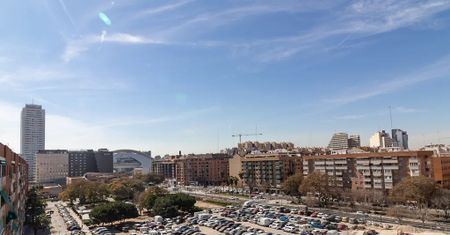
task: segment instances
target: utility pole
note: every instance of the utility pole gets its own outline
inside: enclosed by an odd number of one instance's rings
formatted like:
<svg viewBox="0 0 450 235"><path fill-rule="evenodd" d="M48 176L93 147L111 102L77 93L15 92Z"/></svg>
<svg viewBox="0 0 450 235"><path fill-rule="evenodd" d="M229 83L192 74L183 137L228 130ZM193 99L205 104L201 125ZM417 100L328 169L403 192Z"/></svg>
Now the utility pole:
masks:
<svg viewBox="0 0 450 235"><path fill-rule="evenodd" d="M390 120L391 132L393 128L392 117L392 110L390 105L389 106L389 110Z"/></svg>

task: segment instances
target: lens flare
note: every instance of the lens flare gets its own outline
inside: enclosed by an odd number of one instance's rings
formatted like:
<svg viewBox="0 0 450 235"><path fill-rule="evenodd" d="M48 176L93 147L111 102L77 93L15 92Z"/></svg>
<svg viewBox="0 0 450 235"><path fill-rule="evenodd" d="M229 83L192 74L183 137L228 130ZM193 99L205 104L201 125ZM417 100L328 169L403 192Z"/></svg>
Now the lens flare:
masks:
<svg viewBox="0 0 450 235"><path fill-rule="evenodd" d="M98 14L98 15L101 20L107 25L109 26L111 25L111 21L107 15L105 13L101 12Z"/></svg>

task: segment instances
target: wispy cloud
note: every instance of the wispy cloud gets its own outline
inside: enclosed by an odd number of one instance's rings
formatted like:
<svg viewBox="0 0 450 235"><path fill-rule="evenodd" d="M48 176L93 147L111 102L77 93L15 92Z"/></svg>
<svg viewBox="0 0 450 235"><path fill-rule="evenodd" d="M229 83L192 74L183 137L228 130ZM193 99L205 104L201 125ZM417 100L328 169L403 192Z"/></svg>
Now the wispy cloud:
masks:
<svg viewBox="0 0 450 235"><path fill-rule="evenodd" d="M361 114L352 114L348 115L336 116L335 119L340 120L353 120L362 119L366 117L367 117L367 115Z"/></svg>
<svg viewBox="0 0 450 235"><path fill-rule="evenodd" d="M265 40L247 45L255 51L256 58L263 62L277 61L285 59L306 51L321 51L321 48L339 48L332 45L337 45L341 46L345 43L352 43L352 41L382 33L393 31L401 28L408 27L421 22L440 12L450 9L450 1L446 0L426 1L401 1L397 0L381 1L363 1L357 1L349 7L335 12L335 16L321 24L317 25L311 29L295 36L291 36Z"/></svg>
<svg viewBox="0 0 450 235"><path fill-rule="evenodd" d="M141 11L135 14L133 18L139 18L157 14L159 14L175 10L186 5L195 1L196 0L182 0L184 1L180 1L173 3L165 5L159 6L155 8L149 8Z"/></svg>
<svg viewBox="0 0 450 235"><path fill-rule="evenodd" d="M149 37L142 36L124 33L117 33L109 34L104 31L99 35L90 35L84 36L78 39L68 41L64 52L62 56L63 61L68 62L77 57L84 52L89 50L90 47L95 44L108 43L127 44L131 45L146 44L162 45L167 44L167 42Z"/></svg>
<svg viewBox="0 0 450 235"><path fill-rule="evenodd" d="M426 66L419 70L397 77L392 78L388 80L382 82L377 85L373 84L369 84L365 87L358 87L357 90L350 91L346 91L344 95L323 100L327 103L331 103L337 105L341 105L359 101L367 99L378 96L384 94L393 92L407 87L419 83L430 80L435 79L446 77L450 74L450 56L447 56L430 65Z"/></svg>
<svg viewBox="0 0 450 235"><path fill-rule="evenodd" d="M426 112L424 111L426 110L413 108L400 106L399 107L395 107L394 110L395 112L402 113L417 113Z"/></svg>
<svg viewBox="0 0 450 235"><path fill-rule="evenodd" d="M174 115L157 117L150 118L134 117L122 117L116 120L107 121L105 120L102 121L102 124L97 125L96 128L108 128L117 127L143 125L148 125L168 122L185 120L187 119L194 118L199 116L206 115L218 111L220 107L214 106L211 107L188 111Z"/></svg>

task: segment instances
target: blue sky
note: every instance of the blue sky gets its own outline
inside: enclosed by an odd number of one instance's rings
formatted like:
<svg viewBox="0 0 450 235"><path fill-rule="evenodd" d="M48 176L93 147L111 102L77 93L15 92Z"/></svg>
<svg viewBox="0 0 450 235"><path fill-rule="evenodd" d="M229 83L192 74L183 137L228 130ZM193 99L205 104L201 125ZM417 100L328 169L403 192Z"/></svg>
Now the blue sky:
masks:
<svg viewBox="0 0 450 235"><path fill-rule="evenodd" d="M449 92L450 82L450 0L328 1L233 0L223 1L189 0L172 1L168 0L139 1L6 0L0 10L0 141L19 151L19 114L24 104L33 101L43 105L47 113L47 148L81 149L107 147L111 149L124 148L151 150L156 154L183 152L211 152L236 145L237 139L230 137L234 133L264 132L259 141L290 141L300 146L326 146L333 132L340 131L361 135L363 143L367 144L369 136L377 130L390 128L388 105L392 107L394 127L408 130L413 148L432 142L449 142L450 132ZM112 21L109 25L98 16L102 12Z"/></svg>

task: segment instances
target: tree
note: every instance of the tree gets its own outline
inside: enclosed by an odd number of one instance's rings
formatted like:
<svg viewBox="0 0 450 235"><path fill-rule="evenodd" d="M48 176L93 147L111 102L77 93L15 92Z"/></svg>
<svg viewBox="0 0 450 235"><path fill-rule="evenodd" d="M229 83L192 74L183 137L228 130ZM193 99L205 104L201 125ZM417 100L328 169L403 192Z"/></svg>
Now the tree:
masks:
<svg viewBox="0 0 450 235"><path fill-rule="evenodd" d="M137 194L144 191L145 189L144 185L142 180L129 178L124 178L114 181L110 184L110 188L112 196L117 200L126 200L131 199Z"/></svg>
<svg viewBox="0 0 450 235"><path fill-rule="evenodd" d="M303 180L303 175L301 174L296 174L294 175L289 177L283 182L282 187L283 192L287 195L294 196L300 196L300 193L299 188Z"/></svg>
<svg viewBox="0 0 450 235"><path fill-rule="evenodd" d="M147 173L149 174L144 174L138 175L133 178L140 180L147 184L152 184L156 185L161 183L164 182L165 178L164 175L160 174L152 173Z"/></svg>
<svg viewBox="0 0 450 235"><path fill-rule="evenodd" d="M109 223L130 218L134 218L138 217L138 211L134 205L122 202L116 201L117 202L104 203L94 207L90 213L90 217L94 223Z"/></svg>
<svg viewBox="0 0 450 235"><path fill-rule="evenodd" d="M105 199L110 193L108 186L106 184L102 183L87 181L81 181L79 182L75 182L67 186L65 190L59 194L61 200L68 201L72 204L74 200L79 199L80 204L100 202L105 200Z"/></svg>
<svg viewBox="0 0 450 235"><path fill-rule="evenodd" d="M149 188L139 196L139 202L138 204L141 209L146 208L144 209L150 210L152 209L154 205L157 198L162 196L169 193L168 192L168 191L164 189L157 187L151 187Z"/></svg>
<svg viewBox="0 0 450 235"><path fill-rule="evenodd" d="M195 197L189 195L184 193L178 193L176 194L166 195L173 200L173 202L178 208L178 209L182 211L191 212L195 205L196 201Z"/></svg>
<svg viewBox="0 0 450 235"><path fill-rule="evenodd" d="M312 193L316 195L318 197L319 201L322 206L326 206L331 198L332 198L332 190L330 190L329 183L329 178L327 174L325 174L318 172L314 172L310 174L309 174L302 182L299 188L299 191L306 194L307 193Z"/></svg>
<svg viewBox="0 0 450 235"><path fill-rule="evenodd" d="M170 218L174 217L178 215L178 208L175 204L174 206L174 202L171 197L167 196L162 196L164 197L158 197L156 200L152 209L155 214L155 215L159 215L164 217L168 217Z"/></svg>
<svg viewBox="0 0 450 235"><path fill-rule="evenodd" d="M444 214L444 218L445 220L449 220L450 218L450 190L446 189L438 189L431 201L435 208L442 210Z"/></svg>
<svg viewBox="0 0 450 235"><path fill-rule="evenodd" d="M46 217L45 210L46 204L39 192L37 188L34 187L29 190L27 194L26 207L26 215L25 224L29 226L33 229L34 234L36 234L38 230L48 229L50 225L51 221Z"/></svg>
<svg viewBox="0 0 450 235"><path fill-rule="evenodd" d="M416 176L410 177L404 179L393 188L390 196L392 200L399 203L403 203L408 202L413 204L417 207L418 211L417 212L422 222L425 222L428 210L428 207L431 203L432 198L436 195L437 189L437 185L433 179L423 176Z"/></svg>

